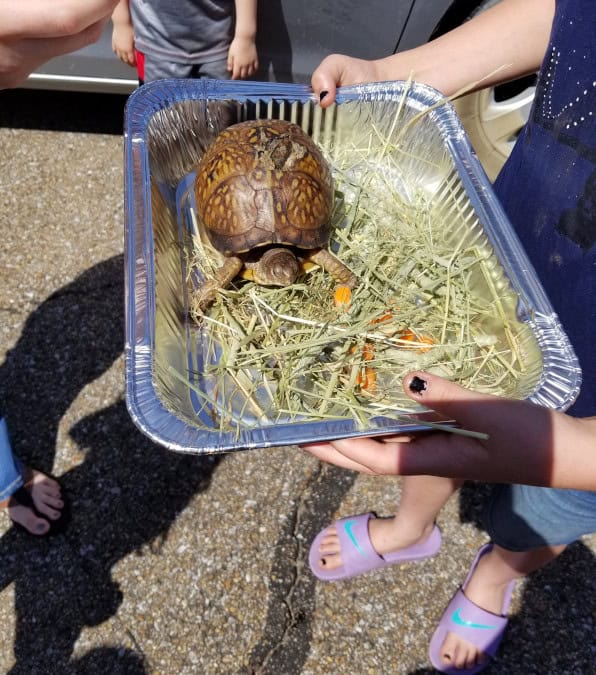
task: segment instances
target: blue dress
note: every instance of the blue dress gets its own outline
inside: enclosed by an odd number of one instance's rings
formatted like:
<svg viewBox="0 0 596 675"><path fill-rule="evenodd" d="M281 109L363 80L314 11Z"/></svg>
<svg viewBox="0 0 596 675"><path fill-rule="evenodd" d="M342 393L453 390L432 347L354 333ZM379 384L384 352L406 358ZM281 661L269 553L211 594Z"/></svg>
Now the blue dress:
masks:
<svg viewBox="0 0 596 675"><path fill-rule="evenodd" d="M510 157L495 183L495 189L524 246L578 356L583 375L580 397L569 411L576 416L596 416L596 360L593 355L596 335L596 3L591 0L558 0L550 43L540 73L534 105L529 120Z"/></svg>
<svg viewBox="0 0 596 675"><path fill-rule="evenodd" d="M579 358L583 373L582 392L570 412L577 416L596 416L596 360L593 355L596 326L596 160L596 3L591 0L557 0L550 42L538 79L535 101L529 120L495 183L495 189L525 248ZM506 549L521 551L543 546L568 544L585 534L596 532L596 492L547 488L523 485L502 485L496 487L485 511L485 526L493 541ZM520 441L520 455L523 451L523 437Z"/></svg>

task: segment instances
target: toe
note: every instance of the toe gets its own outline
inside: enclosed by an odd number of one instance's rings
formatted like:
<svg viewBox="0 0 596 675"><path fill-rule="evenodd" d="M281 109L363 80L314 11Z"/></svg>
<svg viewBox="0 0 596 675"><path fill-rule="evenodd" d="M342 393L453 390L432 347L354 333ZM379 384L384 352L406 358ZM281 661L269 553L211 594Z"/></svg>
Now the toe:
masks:
<svg viewBox="0 0 596 675"><path fill-rule="evenodd" d="M64 505L63 501L60 494L56 495L52 494L39 494L34 500L35 505L38 510L42 511L44 506L56 509L61 509Z"/></svg>
<svg viewBox="0 0 596 675"><path fill-rule="evenodd" d="M58 482L42 473L34 470L32 480L25 486L30 494L37 511L43 515L55 520L60 517L60 511L63 507L64 503L61 497L61 489Z"/></svg>
<svg viewBox="0 0 596 675"><path fill-rule="evenodd" d="M49 518L52 520L56 520L61 516L61 511L57 509L53 508L47 504L36 505L36 508L40 514Z"/></svg>
<svg viewBox="0 0 596 675"><path fill-rule="evenodd" d="M441 655L442 659L445 664L455 668L462 668L464 664L465 648L460 639L452 633L448 633L441 649Z"/></svg>
<svg viewBox="0 0 596 675"><path fill-rule="evenodd" d="M46 475L36 471L36 475L34 479L34 485L38 485L51 492L60 492L60 486L58 482L50 477Z"/></svg>
<svg viewBox="0 0 596 675"><path fill-rule="evenodd" d="M441 649L441 657L445 665L460 669L470 669L481 663L484 658L483 654L476 649L472 644L452 633L448 633Z"/></svg>
<svg viewBox="0 0 596 675"><path fill-rule="evenodd" d="M476 649L473 649L470 654L467 663L466 668L470 669L481 664L485 661L485 655L481 652Z"/></svg>
<svg viewBox="0 0 596 675"><path fill-rule="evenodd" d="M43 487L45 489L56 490L60 491L60 485L56 480L45 474L32 468L28 474L27 487L33 488L35 486Z"/></svg>
<svg viewBox="0 0 596 675"><path fill-rule="evenodd" d="M41 515L46 516L54 520L60 517L60 510L63 508L64 504L61 499L51 496L38 494L36 495L31 495L36 509Z"/></svg>
<svg viewBox="0 0 596 675"><path fill-rule="evenodd" d="M340 555L329 555L320 558L320 565L321 569L330 571L335 570L341 567L342 563Z"/></svg>
<svg viewBox="0 0 596 675"><path fill-rule="evenodd" d="M58 484L52 485L47 485L43 483L38 485L33 488L33 492L37 493L42 499L60 499L61 495L60 487Z"/></svg>
<svg viewBox="0 0 596 675"><path fill-rule="evenodd" d="M31 534L41 536L47 533L49 529L49 524L46 520L35 515L35 514L30 508L22 506L16 506L9 509L9 515L12 521L20 525L29 531Z"/></svg>
<svg viewBox="0 0 596 675"><path fill-rule="evenodd" d="M320 568L328 571L337 569L342 566L341 557L341 547L339 537L334 526L330 526L326 531L319 545L318 550L321 555L319 563Z"/></svg>
<svg viewBox="0 0 596 675"><path fill-rule="evenodd" d="M330 538L322 541L319 547L319 552L324 555L330 554L333 555L339 554L341 549L339 539L337 538Z"/></svg>
<svg viewBox="0 0 596 675"><path fill-rule="evenodd" d="M461 668L471 669L483 662L485 656L475 646L465 641L461 648L461 656L458 662L462 664L457 666Z"/></svg>
<svg viewBox="0 0 596 675"><path fill-rule="evenodd" d="M335 541L339 541L338 535L334 528L329 528L325 530L321 539L321 544Z"/></svg>
<svg viewBox="0 0 596 675"><path fill-rule="evenodd" d="M467 646L463 644L459 644L455 656L455 666L459 669L463 669L468 667L468 663L474 658Z"/></svg>

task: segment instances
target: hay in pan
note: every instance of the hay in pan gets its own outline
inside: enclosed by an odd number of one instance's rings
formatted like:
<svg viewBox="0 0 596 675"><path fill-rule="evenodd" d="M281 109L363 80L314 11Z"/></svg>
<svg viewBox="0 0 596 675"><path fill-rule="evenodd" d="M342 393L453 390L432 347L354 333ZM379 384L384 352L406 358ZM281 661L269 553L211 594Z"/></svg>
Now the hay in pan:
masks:
<svg viewBox="0 0 596 675"><path fill-rule="evenodd" d="M458 174L447 172L441 182L430 189L412 173L412 166L426 158L414 157L398 111L390 124L381 130L371 125L365 143L344 137L328 154L335 180L335 204L330 249L361 281L350 293L319 267L312 267L292 285L284 288L263 287L241 279L221 291L206 313L190 306L203 349L196 393L223 430L285 422L351 418L363 429L377 416L401 419L415 408L402 391L401 378L412 369L426 369L481 391L522 398L527 392L519 388L531 343L527 326L516 317L517 298L467 201L462 202ZM196 277L209 279L221 261L219 255L200 234L200 226L191 207L192 239L188 252L191 285Z"/></svg>

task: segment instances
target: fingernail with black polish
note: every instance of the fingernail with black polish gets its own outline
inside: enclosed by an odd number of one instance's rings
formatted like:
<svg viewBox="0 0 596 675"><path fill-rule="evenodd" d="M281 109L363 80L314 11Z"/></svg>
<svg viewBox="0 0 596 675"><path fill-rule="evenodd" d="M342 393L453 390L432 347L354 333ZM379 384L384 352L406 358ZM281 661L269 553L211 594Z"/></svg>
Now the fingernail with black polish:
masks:
<svg viewBox="0 0 596 675"><path fill-rule="evenodd" d="M320 102L322 102L326 96L327 96L329 92L325 90L320 93Z"/></svg>
<svg viewBox="0 0 596 675"><path fill-rule="evenodd" d="M427 389L427 382L415 375L410 382L409 387L410 391L414 392L419 394Z"/></svg>

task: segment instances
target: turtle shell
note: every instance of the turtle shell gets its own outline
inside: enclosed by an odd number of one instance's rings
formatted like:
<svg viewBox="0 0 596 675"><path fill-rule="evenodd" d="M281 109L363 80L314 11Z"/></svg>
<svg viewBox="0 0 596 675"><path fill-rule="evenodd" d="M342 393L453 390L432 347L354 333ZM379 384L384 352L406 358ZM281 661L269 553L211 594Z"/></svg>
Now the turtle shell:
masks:
<svg viewBox="0 0 596 675"><path fill-rule="evenodd" d="M239 123L226 128L207 150L198 165L195 186L195 196L199 218L213 246L226 255L244 252L259 246L274 244L292 245L304 249L312 249L326 246L329 235L329 224L333 203L333 183L330 169L318 146L298 125L280 120L259 120Z"/></svg>

